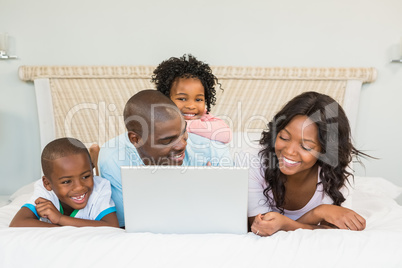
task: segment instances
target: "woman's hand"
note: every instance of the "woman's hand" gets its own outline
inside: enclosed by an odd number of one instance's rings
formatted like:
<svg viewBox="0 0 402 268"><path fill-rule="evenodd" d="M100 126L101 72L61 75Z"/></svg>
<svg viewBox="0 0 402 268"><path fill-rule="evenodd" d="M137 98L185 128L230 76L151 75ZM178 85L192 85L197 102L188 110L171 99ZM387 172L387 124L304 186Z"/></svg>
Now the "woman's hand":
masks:
<svg viewBox="0 0 402 268"><path fill-rule="evenodd" d="M336 226L341 229L347 229L356 231L360 231L365 229L366 225L366 220L361 216L357 213L350 209L334 205L321 205L323 213L323 220L327 222Z"/></svg>
<svg viewBox="0 0 402 268"><path fill-rule="evenodd" d="M259 214L255 217L253 222L251 226L251 231L256 234L262 236L269 236L277 232L277 231L285 229L284 227L292 220L287 217L276 212L269 212L264 215Z"/></svg>
<svg viewBox="0 0 402 268"><path fill-rule="evenodd" d="M357 213L352 210L342 207L334 205L327 205L323 204L315 208L313 212L320 221L328 222L328 223L333 225L340 229L346 229L353 230L357 231L364 230L366 226L366 220L361 216ZM304 214L299 220L303 221Z"/></svg>

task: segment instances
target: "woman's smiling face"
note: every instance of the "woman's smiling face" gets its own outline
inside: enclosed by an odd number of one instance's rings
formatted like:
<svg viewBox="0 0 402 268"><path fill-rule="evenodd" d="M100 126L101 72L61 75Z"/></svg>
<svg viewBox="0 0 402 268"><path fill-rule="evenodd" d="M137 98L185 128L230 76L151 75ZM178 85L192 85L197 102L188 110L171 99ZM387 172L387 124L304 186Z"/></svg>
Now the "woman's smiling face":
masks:
<svg viewBox="0 0 402 268"><path fill-rule="evenodd" d="M318 126L306 116L302 115L297 115L277 135L275 145L275 152L279 162L279 167L282 173L286 175L291 175L300 174L304 172L308 172L316 163L321 150L321 146L318 139Z"/></svg>

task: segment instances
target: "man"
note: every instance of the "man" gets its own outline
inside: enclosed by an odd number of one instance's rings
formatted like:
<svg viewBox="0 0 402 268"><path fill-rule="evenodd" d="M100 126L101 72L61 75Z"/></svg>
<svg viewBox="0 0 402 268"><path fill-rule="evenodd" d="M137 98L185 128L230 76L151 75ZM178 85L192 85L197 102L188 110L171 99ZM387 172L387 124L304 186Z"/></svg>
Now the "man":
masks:
<svg viewBox="0 0 402 268"><path fill-rule="evenodd" d="M155 90L143 90L131 97L126 104L124 111L124 118L127 132L110 140L103 145L100 151L99 162L101 176L109 180L112 187L112 198L116 205L117 215L120 227L124 226L124 217L122 191L120 167L125 166L154 165L170 165L203 166L207 165L220 166L232 166L233 162L227 146L200 136L186 132L186 123L176 105L166 96Z"/></svg>

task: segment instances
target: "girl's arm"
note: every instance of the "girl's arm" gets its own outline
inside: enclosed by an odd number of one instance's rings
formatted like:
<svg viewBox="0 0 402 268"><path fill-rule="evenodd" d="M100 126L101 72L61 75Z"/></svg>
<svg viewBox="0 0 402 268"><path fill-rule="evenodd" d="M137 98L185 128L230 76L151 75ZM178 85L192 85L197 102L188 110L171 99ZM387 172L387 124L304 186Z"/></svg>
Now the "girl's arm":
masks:
<svg viewBox="0 0 402 268"><path fill-rule="evenodd" d="M221 119L213 116L210 114L204 114L201 119L193 120L187 120L187 131L209 139L218 141L224 143L229 143L232 138L232 132L228 125Z"/></svg>

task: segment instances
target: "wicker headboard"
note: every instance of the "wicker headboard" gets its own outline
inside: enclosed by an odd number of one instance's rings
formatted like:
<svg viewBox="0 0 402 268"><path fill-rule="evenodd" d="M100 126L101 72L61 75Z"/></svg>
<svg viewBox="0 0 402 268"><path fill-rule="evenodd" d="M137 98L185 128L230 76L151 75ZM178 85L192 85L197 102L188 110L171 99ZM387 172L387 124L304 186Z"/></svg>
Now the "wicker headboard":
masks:
<svg viewBox="0 0 402 268"><path fill-rule="evenodd" d="M20 78L24 81L34 81L39 115L41 143L41 149L50 141L59 137L70 136L78 138L89 147L93 143L102 144L111 138L125 131L122 115L123 108L127 100L135 93L143 89L154 88L150 81L155 66L20 66L19 71ZM353 132L357 113L359 96L362 84L373 82L376 77L376 70L372 68L273 68L217 66L212 68L224 90L222 91L217 87L217 104L212 110L213 114L220 117L228 122L234 132L260 132L275 113L291 98L305 91L316 91L330 95L342 105L349 117Z"/></svg>

